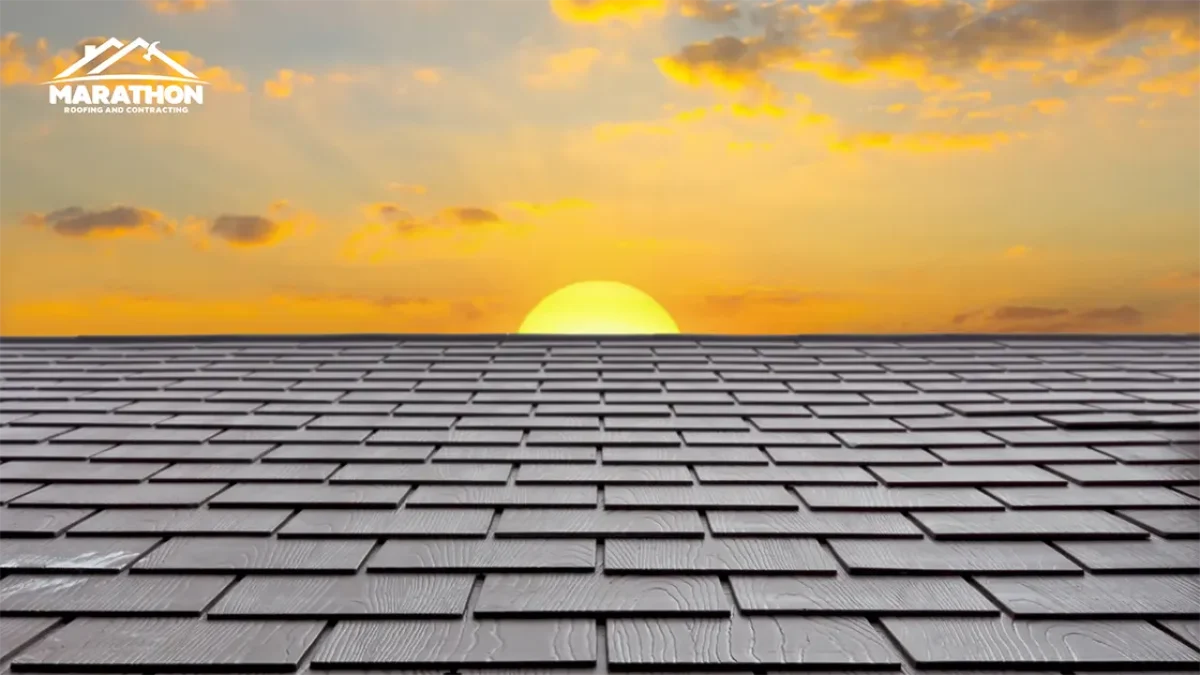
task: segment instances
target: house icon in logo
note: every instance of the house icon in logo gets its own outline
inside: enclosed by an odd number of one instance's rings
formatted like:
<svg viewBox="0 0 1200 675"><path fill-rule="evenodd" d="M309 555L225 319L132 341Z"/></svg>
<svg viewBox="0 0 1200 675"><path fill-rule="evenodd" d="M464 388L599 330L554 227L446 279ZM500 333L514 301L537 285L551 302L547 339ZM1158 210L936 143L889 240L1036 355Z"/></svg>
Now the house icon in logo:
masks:
<svg viewBox="0 0 1200 675"><path fill-rule="evenodd" d="M116 38L110 38L101 45L86 45L84 51L84 55L45 84L105 80L140 80L177 82L193 84L208 84L193 73L159 49L157 41L150 43L139 37L126 44ZM129 73L115 74L105 74L105 71L137 49L144 50L143 59L147 61L157 59L178 75L133 74ZM115 48L116 52L82 75L76 74L100 58L103 53Z"/></svg>

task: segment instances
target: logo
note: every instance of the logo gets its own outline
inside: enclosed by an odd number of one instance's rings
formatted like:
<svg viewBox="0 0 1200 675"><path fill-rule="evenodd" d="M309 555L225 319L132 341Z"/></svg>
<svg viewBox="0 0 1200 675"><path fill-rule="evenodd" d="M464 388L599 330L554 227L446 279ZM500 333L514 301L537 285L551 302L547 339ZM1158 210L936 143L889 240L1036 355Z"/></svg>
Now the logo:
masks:
<svg viewBox="0 0 1200 675"><path fill-rule="evenodd" d="M158 48L159 42L149 43L140 37L126 44L112 37L102 44L85 46L84 55L45 84L49 86L49 102L53 105L60 105L65 113L147 114L187 114L189 105L204 105L204 81ZM142 59L153 64L155 59L171 74L138 73L119 68L123 72L105 72L139 49L143 50ZM114 49L114 53L85 72L85 68L100 60L103 55Z"/></svg>

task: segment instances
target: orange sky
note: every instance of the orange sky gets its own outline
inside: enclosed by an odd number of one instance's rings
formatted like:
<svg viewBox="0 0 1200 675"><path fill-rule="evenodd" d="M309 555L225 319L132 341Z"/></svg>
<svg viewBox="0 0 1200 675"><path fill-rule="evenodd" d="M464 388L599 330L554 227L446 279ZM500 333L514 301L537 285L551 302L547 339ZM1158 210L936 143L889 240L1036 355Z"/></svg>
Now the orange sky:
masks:
<svg viewBox="0 0 1200 675"><path fill-rule="evenodd" d="M635 286L659 300L684 332L754 333L987 331L1054 332L1197 331L1200 321L1200 14L1197 3L1169 1L864 0L860 2L721 2L713 0L242 2L160 0L0 4L0 335L312 332L513 332L540 298L579 280L612 280ZM153 41L208 83L204 104L179 115L71 115L48 103L46 81L82 55L82 45L139 37ZM147 67L132 55L121 73Z"/></svg>

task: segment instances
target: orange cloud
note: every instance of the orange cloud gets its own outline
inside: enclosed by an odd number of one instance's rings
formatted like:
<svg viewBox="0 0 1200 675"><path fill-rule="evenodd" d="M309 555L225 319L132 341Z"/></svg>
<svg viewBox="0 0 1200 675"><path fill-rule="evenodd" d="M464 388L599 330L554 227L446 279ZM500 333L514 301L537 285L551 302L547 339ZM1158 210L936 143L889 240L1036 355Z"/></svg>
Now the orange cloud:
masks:
<svg viewBox="0 0 1200 675"><path fill-rule="evenodd" d="M527 86L537 89L565 89L579 85L600 61L602 57L600 50L592 47L582 47L547 56L535 71L526 75L523 80Z"/></svg>
<svg viewBox="0 0 1200 675"><path fill-rule="evenodd" d="M443 79L443 75L438 69L425 67L427 68L418 68L412 71L412 78L417 81L425 84L432 85L440 83Z"/></svg>
<svg viewBox="0 0 1200 675"><path fill-rule="evenodd" d="M843 152L877 149L922 153L964 151L990 151L1019 139L1025 138L1025 134L1004 132L980 133L959 133L926 131L908 133L864 132L841 136L831 144L831 149Z"/></svg>
<svg viewBox="0 0 1200 675"><path fill-rule="evenodd" d="M264 82L264 92L268 97L281 99L290 97L297 86L308 86L316 82L314 76L289 69L279 69L275 79Z"/></svg>
<svg viewBox="0 0 1200 675"><path fill-rule="evenodd" d="M146 3L154 13L170 15L187 14L204 12L225 0L147 0Z"/></svg>
<svg viewBox="0 0 1200 675"><path fill-rule="evenodd" d="M1168 73L1142 82L1138 87L1141 92L1152 94L1172 94L1183 97L1191 96L1200 83L1200 65L1187 70Z"/></svg>
<svg viewBox="0 0 1200 675"><path fill-rule="evenodd" d="M664 0L551 0L552 11L563 22L578 24L601 24L620 23L633 26L637 26L650 19L663 17L666 13L668 2Z"/></svg>
<svg viewBox="0 0 1200 675"><path fill-rule="evenodd" d="M770 69L783 66L790 61L800 58L803 54L799 47L792 45L770 43L760 38L741 38L730 36L723 36L708 42L700 42L687 45L677 54L655 59L656 64L663 75L679 83L693 87L710 86L731 91L756 90L771 90L770 85L764 79L764 72Z"/></svg>

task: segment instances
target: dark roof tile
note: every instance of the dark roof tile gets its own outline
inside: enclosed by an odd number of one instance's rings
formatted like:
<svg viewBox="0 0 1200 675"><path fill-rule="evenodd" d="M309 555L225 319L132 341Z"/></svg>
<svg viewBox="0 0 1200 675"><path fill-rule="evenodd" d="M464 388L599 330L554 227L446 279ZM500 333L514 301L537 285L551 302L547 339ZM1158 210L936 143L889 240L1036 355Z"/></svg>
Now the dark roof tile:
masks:
<svg viewBox="0 0 1200 675"><path fill-rule="evenodd" d="M332 669L436 675L600 675L618 670L761 673L785 670L1002 671L1193 671L1200 660L1197 598L1200 575L1200 342L1193 336L652 336L393 336L0 339L0 659L15 672L228 673L247 675Z"/></svg>

